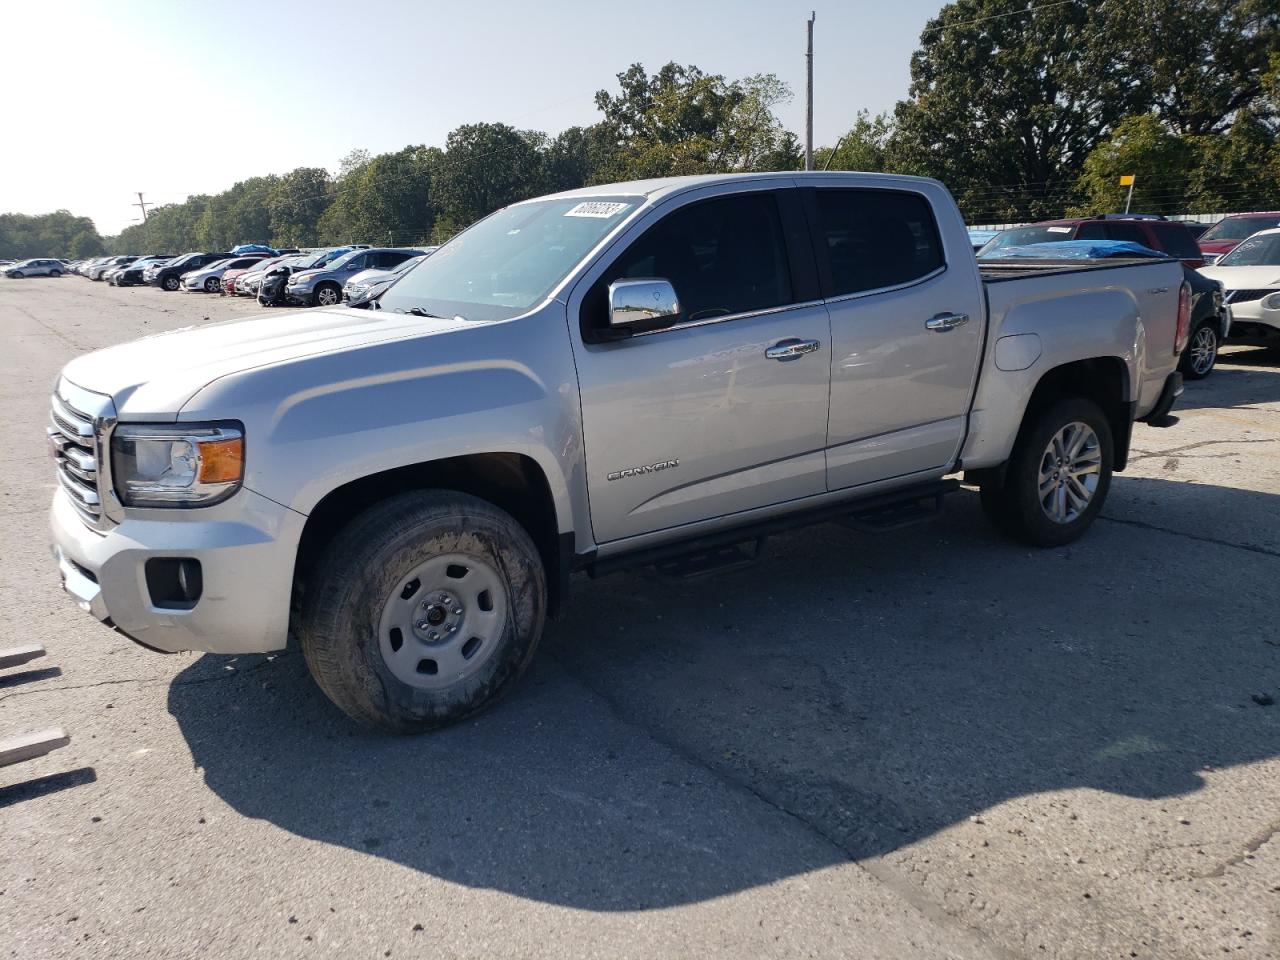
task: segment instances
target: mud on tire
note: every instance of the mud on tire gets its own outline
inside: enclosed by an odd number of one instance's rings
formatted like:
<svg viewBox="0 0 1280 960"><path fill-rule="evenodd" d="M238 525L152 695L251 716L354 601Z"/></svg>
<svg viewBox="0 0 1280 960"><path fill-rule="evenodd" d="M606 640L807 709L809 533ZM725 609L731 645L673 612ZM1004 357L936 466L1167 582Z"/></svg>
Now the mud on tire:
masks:
<svg viewBox="0 0 1280 960"><path fill-rule="evenodd" d="M468 717L506 693L530 663L541 635L546 611L545 574L538 551L527 532L509 515L487 502L463 493L431 490L396 495L359 515L332 541L308 581L298 618L298 638L308 666L319 686L336 705L358 722L396 732L417 732L446 726ZM421 600L422 613L406 624L401 609ZM484 576L480 591L464 582L473 573ZM449 637L459 638L448 657L440 656ZM407 662L431 665L432 673L405 667ZM456 601L435 605L436 597L457 596ZM473 647L471 662L463 655L468 645ZM492 637L477 625L488 621ZM485 593L490 597L490 610L483 610ZM445 640L427 639L440 631Z"/></svg>

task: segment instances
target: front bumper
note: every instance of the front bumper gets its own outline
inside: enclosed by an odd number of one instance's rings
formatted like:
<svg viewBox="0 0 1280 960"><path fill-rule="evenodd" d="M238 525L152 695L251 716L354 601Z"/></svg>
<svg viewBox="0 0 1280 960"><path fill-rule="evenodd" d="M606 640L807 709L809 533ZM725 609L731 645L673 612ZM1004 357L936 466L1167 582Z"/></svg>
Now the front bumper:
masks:
<svg viewBox="0 0 1280 960"><path fill-rule="evenodd" d="M286 646L294 560L305 517L249 490L242 490L223 504L197 510L137 511L147 519L128 518L103 534L88 527L60 488L54 495L50 517L54 554L64 588L81 609L144 645L165 652L192 650L229 654L277 650ZM146 576L146 560L163 557L186 557L200 562L203 584L199 599L188 609L155 606Z"/></svg>

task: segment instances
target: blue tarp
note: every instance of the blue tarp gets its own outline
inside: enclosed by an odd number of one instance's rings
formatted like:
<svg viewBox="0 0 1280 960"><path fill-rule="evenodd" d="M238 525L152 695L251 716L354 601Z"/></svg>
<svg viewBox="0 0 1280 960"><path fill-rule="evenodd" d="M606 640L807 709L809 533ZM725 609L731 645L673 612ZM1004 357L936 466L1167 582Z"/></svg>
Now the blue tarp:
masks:
<svg viewBox="0 0 1280 960"><path fill-rule="evenodd" d="M265 245L255 244L241 244L231 249L230 253L237 256L249 253L264 252L273 255L278 255L275 249Z"/></svg>
<svg viewBox="0 0 1280 960"><path fill-rule="evenodd" d="M1130 241L1086 240L1072 240L1013 246L995 249L983 254L983 259L1028 258L1051 259L1101 259L1115 257L1138 257L1167 258L1166 254Z"/></svg>

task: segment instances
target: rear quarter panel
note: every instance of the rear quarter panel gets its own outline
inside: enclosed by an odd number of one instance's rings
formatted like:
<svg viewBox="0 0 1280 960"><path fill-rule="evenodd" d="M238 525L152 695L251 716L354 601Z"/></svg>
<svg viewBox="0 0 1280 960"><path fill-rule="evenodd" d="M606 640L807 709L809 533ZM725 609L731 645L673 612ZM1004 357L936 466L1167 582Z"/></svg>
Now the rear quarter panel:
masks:
<svg viewBox="0 0 1280 960"><path fill-rule="evenodd" d="M997 465L1008 459L1028 402L1041 378L1054 368L1076 361L1097 358L1119 358L1127 371L1126 400L1135 403L1137 417L1153 409L1167 377L1178 364L1174 349L1179 288L1183 280L1180 261L1147 263L1056 274L1034 275L985 283L988 302L988 337L962 460L967 470Z"/></svg>

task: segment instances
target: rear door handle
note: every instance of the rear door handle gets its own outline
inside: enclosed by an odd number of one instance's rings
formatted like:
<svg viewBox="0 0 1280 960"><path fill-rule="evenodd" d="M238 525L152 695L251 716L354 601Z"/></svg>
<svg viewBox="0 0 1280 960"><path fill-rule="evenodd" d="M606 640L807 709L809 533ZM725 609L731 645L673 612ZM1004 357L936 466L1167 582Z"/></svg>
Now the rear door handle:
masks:
<svg viewBox="0 0 1280 960"><path fill-rule="evenodd" d="M926 321L925 325L928 330L935 332L946 332L967 323L969 319L968 314L941 313Z"/></svg>
<svg viewBox="0 0 1280 960"><path fill-rule="evenodd" d="M766 358L782 361L787 361L797 359L806 354L814 352L820 349L821 343L817 340L803 340L796 338L789 338L778 342L773 346L766 349L765 354Z"/></svg>

